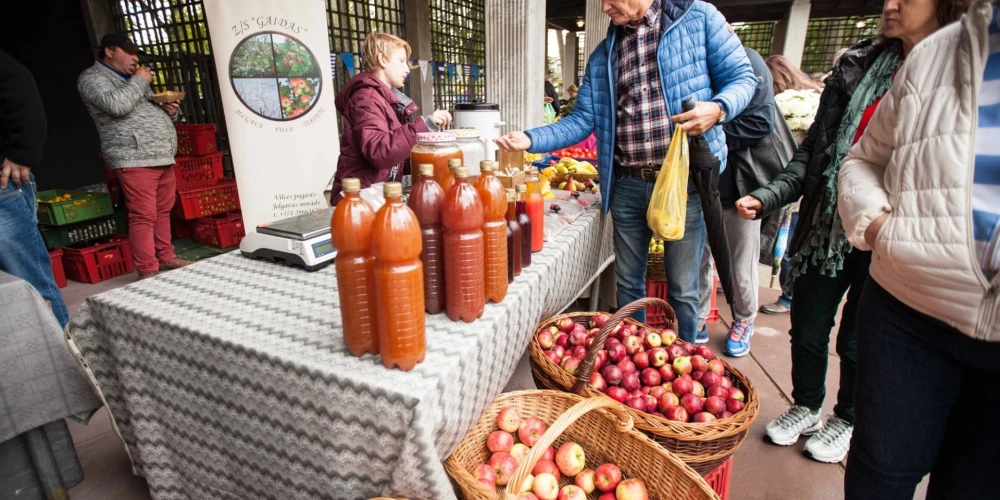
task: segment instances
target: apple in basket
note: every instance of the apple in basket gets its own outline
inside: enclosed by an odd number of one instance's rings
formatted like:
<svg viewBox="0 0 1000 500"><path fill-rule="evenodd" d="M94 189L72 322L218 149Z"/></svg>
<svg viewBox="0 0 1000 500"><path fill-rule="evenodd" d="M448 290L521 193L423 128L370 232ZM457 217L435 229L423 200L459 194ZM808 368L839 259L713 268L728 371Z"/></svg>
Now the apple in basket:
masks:
<svg viewBox="0 0 1000 500"><path fill-rule="evenodd" d="M530 492L524 492L526 493L521 493L517 498L517 500L539 500L537 496L534 494Z"/></svg>
<svg viewBox="0 0 1000 500"><path fill-rule="evenodd" d="M572 477L580 473L586 466L584 450L580 445L574 442L568 442L560 446L556 454L556 463L559 468L561 473L567 476Z"/></svg>
<svg viewBox="0 0 1000 500"><path fill-rule="evenodd" d="M703 409L703 404L700 398L693 394L686 394L680 398L681 404L687 411L689 415L694 415L701 412Z"/></svg>
<svg viewBox="0 0 1000 500"><path fill-rule="evenodd" d="M574 328L576 324L572 319L568 317L564 317L557 321L556 325L561 331L566 332L571 332Z"/></svg>
<svg viewBox="0 0 1000 500"><path fill-rule="evenodd" d="M668 356L668 361L672 362L677 358L687 355L683 348L679 344L674 344L670 345L666 348Z"/></svg>
<svg viewBox="0 0 1000 500"><path fill-rule="evenodd" d="M642 341L636 336L631 335L626 337L623 343L626 349L626 353L630 356L634 356L635 354L643 350Z"/></svg>
<svg viewBox="0 0 1000 500"><path fill-rule="evenodd" d="M677 336L676 332L670 329L662 329L660 333L662 344L668 346L673 344L677 341Z"/></svg>
<svg viewBox="0 0 1000 500"><path fill-rule="evenodd" d="M722 361L717 359L713 359L708 361L708 370L721 376L725 377L725 367Z"/></svg>
<svg viewBox="0 0 1000 500"><path fill-rule="evenodd" d="M697 346L695 350L695 354L702 356L706 360L710 360L714 359L714 354L711 348L707 346Z"/></svg>
<svg viewBox="0 0 1000 500"><path fill-rule="evenodd" d="M600 373L594 373L591 375L591 379L589 383L590 387L597 391L601 392L605 392L607 390L608 386L604 378Z"/></svg>
<svg viewBox="0 0 1000 500"><path fill-rule="evenodd" d="M474 469L473 474L477 481L490 488L496 488L497 473L492 466L485 464L480 464Z"/></svg>
<svg viewBox="0 0 1000 500"><path fill-rule="evenodd" d="M547 429L547 425L540 420L534 417L529 417L524 419L518 429L518 436L521 442L530 447L534 446L545 432Z"/></svg>
<svg viewBox="0 0 1000 500"><path fill-rule="evenodd" d="M597 489L603 492L614 492L619 483L622 481L622 472L616 465L608 463L600 466L595 470L595 482Z"/></svg>
<svg viewBox="0 0 1000 500"><path fill-rule="evenodd" d="M539 500L556 500L558 496L559 490L558 480L552 473L544 473L540 474L536 474L533 482L532 491Z"/></svg>
<svg viewBox="0 0 1000 500"><path fill-rule="evenodd" d="M686 410L683 406L673 406L668 408L663 412L665 417L669 420L681 422L688 422L688 414Z"/></svg>
<svg viewBox="0 0 1000 500"><path fill-rule="evenodd" d="M633 370L624 374L620 383L620 387L624 389L630 393L637 391L641 388L641 384L639 378Z"/></svg>
<svg viewBox="0 0 1000 500"><path fill-rule="evenodd" d="M660 374L658 370L654 368L646 368L641 371L640 376L640 380L643 385L649 387L659 386L661 383L661 379Z"/></svg>
<svg viewBox="0 0 1000 500"><path fill-rule="evenodd" d="M572 332L575 333L582 333L589 336L589 332L588 328L584 325L582 324L576 323L573 328Z"/></svg>
<svg viewBox="0 0 1000 500"><path fill-rule="evenodd" d="M609 365L604 367L601 371L602 376L608 384L612 386L616 386L620 384L623 374L621 368L616 365Z"/></svg>
<svg viewBox="0 0 1000 500"><path fill-rule="evenodd" d="M666 414L668 409L680 405L680 401L679 397L675 394L667 392L659 397L657 406L661 413Z"/></svg>
<svg viewBox="0 0 1000 500"><path fill-rule="evenodd" d="M691 357L692 370L696 372L704 372L708 370L708 365L706 359L699 355L695 355Z"/></svg>
<svg viewBox="0 0 1000 500"><path fill-rule="evenodd" d="M624 404L629 407L640 412L645 412L646 408L645 399L641 396L634 396L628 398Z"/></svg>
<svg viewBox="0 0 1000 500"><path fill-rule="evenodd" d="M739 400L730 398L726 402L726 410L734 414L742 410L745 406L744 402Z"/></svg>
<svg viewBox="0 0 1000 500"><path fill-rule="evenodd" d="M596 473L594 469L588 469L583 470L574 478L574 484L582 489L585 494L589 494L594 492L596 488Z"/></svg>
<svg viewBox="0 0 1000 500"><path fill-rule="evenodd" d="M615 492L617 500L648 500L648 492L642 480L634 478L623 480L619 485L618 485Z"/></svg>
<svg viewBox="0 0 1000 500"><path fill-rule="evenodd" d="M667 391L664 387L660 386L651 387L648 395L652 396L658 400L663 394L667 393Z"/></svg>
<svg viewBox="0 0 1000 500"><path fill-rule="evenodd" d="M740 389L732 386L729 390L729 398L734 399L741 401L745 401L744 393Z"/></svg>
<svg viewBox="0 0 1000 500"><path fill-rule="evenodd" d="M623 375L629 373L636 373L636 368L634 364L630 359L626 358L618 362L617 365L622 371Z"/></svg>
<svg viewBox="0 0 1000 500"><path fill-rule="evenodd" d="M728 389L733 387L731 379L728 378L730 377L723 376L721 385L728 390Z"/></svg>
<svg viewBox="0 0 1000 500"><path fill-rule="evenodd" d="M609 357L608 356L608 351L602 350L596 353L594 369L595 372L599 372L602 368L608 364Z"/></svg>
<svg viewBox="0 0 1000 500"><path fill-rule="evenodd" d="M706 397L716 397L724 401L728 398L729 391L724 387L720 385L715 385L709 387L706 391Z"/></svg>
<svg viewBox="0 0 1000 500"><path fill-rule="evenodd" d="M570 334L569 341L571 346L585 346L588 339L587 333L575 331Z"/></svg>
<svg viewBox="0 0 1000 500"><path fill-rule="evenodd" d="M503 452L497 452L492 455L487 463L491 467L493 468L496 474L496 485L501 486L505 486L509 481L516 469L518 465L516 461L509 453Z"/></svg>
<svg viewBox="0 0 1000 500"><path fill-rule="evenodd" d="M697 381L692 381L692 393L700 398L705 398L705 390L704 386L701 382Z"/></svg>
<svg viewBox="0 0 1000 500"><path fill-rule="evenodd" d="M705 387L709 387L716 386L721 384L721 377L719 374L709 371L704 373L700 381Z"/></svg>
<svg viewBox="0 0 1000 500"><path fill-rule="evenodd" d="M650 366L648 354L644 351L641 351L634 354L632 358L633 363L639 371L646 369Z"/></svg>
<svg viewBox="0 0 1000 500"><path fill-rule="evenodd" d="M544 330L537 335L537 340L540 347L544 350L551 349L555 344L554 337L551 332L547 330Z"/></svg>
<svg viewBox="0 0 1000 500"><path fill-rule="evenodd" d="M725 402L722 398L714 396L709 396L704 402L703 407L705 411L710 413L716 416L720 416L726 410L726 406Z"/></svg>
<svg viewBox="0 0 1000 500"><path fill-rule="evenodd" d="M613 363L617 363L621 361L626 358L627 352L625 346L619 343L608 346L607 351L609 355L609 361Z"/></svg>
<svg viewBox="0 0 1000 500"><path fill-rule="evenodd" d="M554 446L549 446L543 453L540 458L540 460L546 460L554 462L555 460L556 450Z"/></svg>
<svg viewBox="0 0 1000 500"><path fill-rule="evenodd" d="M567 356L561 361L560 366L570 375L575 376L579 369L580 364L581 364L580 360L571 356Z"/></svg>
<svg viewBox="0 0 1000 500"><path fill-rule="evenodd" d="M728 418L733 416L733 413L732 413L727 410L728 411L724 411L720 417L720 419L723 419Z"/></svg>
<svg viewBox="0 0 1000 500"><path fill-rule="evenodd" d="M666 364L658 368L661 377L661 381L672 382L676 377L676 375L671 364Z"/></svg>
<svg viewBox="0 0 1000 500"><path fill-rule="evenodd" d="M567 348L560 345L555 345L551 350L552 352L556 352L558 355L560 359L566 355L567 349Z"/></svg>
<svg viewBox="0 0 1000 500"><path fill-rule="evenodd" d="M684 341L679 344L684 348L688 356L694 355L695 345L689 342Z"/></svg>
<svg viewBox="0 0 1000 500"><path fill-rule="evenodd" d="M600 313L591 317L590 324L591 328L602 328L611 316L605 313Z"/></svg>
<svg viewBox="0 0 1000 500"><path fill-rule="evenodd" d="M628 397L628 391L620 387L614 386L616 387L609 387L606 394L613 399L621 403L625 403Z"/></svg>
<svg viewBox="0 0 1000 500"><path fill-rule="evenodd" d="M490 433L487 439L487 446L490 452L496 453L497 452L510 452L514 444L513 436L508 432L501 430Z"/></svg>
<svg viewBox="0 0 1000 500"><path fill-rule="evenodd" d="M716 416L710 413L706 412L699 412L692 417L692 421L698 423L704 423L713 422L717 420Z"/></svg>
<svg viewBox="0 0 1000 500"><path fill-rule="evenodd" d="M519 466L530 451L530 448L526 445L522 443L515 443L511 448L511 449L508 453L515 458L515 459Z"/></svg>
<svg viewBox="0 0 1000 500"><path fill-rule="evenodd" d="M694 371L691 375L694 380L696 381L700 381L703 376L706 372L702 371Z"/></svg>
<svg viewBox="0 0 1000 500"><path fill-rule="evenodd" d="M646 331L644 338L644 346L648 349L652 349L660 347L662 344L662 338L657 332L653 331Z"/></svg>
<svg viewBox="0 0 1000 500"><path fill-rule="evenodd" d="M557 481L561 478L561 474L559 468L553 460L545 459L539 459L531 472L535 476L536 480L546 473L554 476Z"/></svg>
<svg viewBox="0 0 1000 500"><path fill-rule="evenodd" d="M560 491L558 496L558 500L586 500L586 495L582 489L575 485L568 485L563 487Z"/></svg>
<svg viewBox="0 0 1000 500"><path fill-rule="evenodd" d="M582 361L586 357L587 351L587 347L580 345L573 347L570 351L572 357L576 358Z"/></svg>
<svg viewBox="0 0 1000 500"><path fill-rule="evenodd" d="M648 354L649 365L655 368L659 368L667 365L668 357L669 357L665 349L661 347L656 347L649 351Z"/></svg>
<svg viewBox="0 0 1000 500"><path fill-rule="evenodd" d="M684 375L692 373L692 368L689 356L679 356L673 360L672 365L676 374L680 375Z"/></svg>
<svg viewBox="0 0 1000 500"><path fill-rule="evenodd" d="M532 491L534 476L530 474L526 476L521 486L518 490L519 493L529 493Z"/></svg>
<svg viewBox="0 0 1000 500"><path fill-rule="evenodd" d="M497 419L497 425L499 429L511 433L517 432L521 422L521 418L517 411L512 407L505 407L498 412Z"/></svg>
<svg viewBox="0 0 1000 500"><path fill-rule="evenodd" d="M546 356L555 364L558 365L561 363L561 357L559 353L554 350L550 350L545 352Z"/></svg>
<svg viewBox="0 0 1000 500"><path fill-rule="evenodd" d="M658 399L650 395L644 395L643 399L645 403L645 412L656 411L658 404Z"/></svg>
<svg viewBox="0 0 1000 500"><path fill-rule="evenodd" d="M569 347L569 336L566 332L560 332L554 336L554 344L560 346L565 349Z"/></svg>

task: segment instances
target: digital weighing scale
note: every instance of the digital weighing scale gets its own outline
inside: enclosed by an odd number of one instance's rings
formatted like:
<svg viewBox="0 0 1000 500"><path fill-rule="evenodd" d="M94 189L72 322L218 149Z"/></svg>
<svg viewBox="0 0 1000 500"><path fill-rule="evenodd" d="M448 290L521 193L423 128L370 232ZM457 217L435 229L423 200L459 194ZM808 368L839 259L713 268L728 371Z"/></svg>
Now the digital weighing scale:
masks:
<svg viewBox="0 0 1000 500"><path fill-rule="evenodd" d="M259 225L254 232L246 234L240 245L241 253L248 257L279 262L313 271L321 269L332 262L337 253L331 241L330 225L333 208L327 208L313 212L269 223Z"/></svg>

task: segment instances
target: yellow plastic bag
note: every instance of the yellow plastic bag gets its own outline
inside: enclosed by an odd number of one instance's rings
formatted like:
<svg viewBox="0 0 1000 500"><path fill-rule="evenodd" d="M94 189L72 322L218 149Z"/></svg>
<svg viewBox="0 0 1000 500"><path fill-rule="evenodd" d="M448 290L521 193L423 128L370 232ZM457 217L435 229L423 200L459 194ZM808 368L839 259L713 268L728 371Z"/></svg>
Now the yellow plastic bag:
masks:
<svg viewBox="0 0 1000 500"><path fill-rule="evenodd" d="M676 126L668 151L658 175L647 211L647 221L654 237L667 241L676 241L683 238L686 218L687 190L689 171L689 160L687 134L680 126Z"/></svg>

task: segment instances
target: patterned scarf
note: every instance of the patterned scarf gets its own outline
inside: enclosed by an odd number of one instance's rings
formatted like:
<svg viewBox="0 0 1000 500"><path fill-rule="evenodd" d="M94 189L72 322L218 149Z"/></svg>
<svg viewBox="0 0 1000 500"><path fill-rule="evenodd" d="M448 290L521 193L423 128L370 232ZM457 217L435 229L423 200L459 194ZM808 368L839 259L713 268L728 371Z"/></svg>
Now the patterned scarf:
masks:
<svg viewBox="0 0 1000 500"><path fill-rule="evenodd" d="M819 207L813 217L813 223L800 250L789 261L793 277L804 274L810 266L817 266L820 273L833 277L842 269L845 257L852 248L845 235L845 231L837 209L838 189L838 175L842 164L851 147L862 117L866 109L887 92L893 82L892 77L902 62L900 44L894 44L879 55L858 84L842 116L835 143L831 147L831 160L823 174L826 184Z"/></svg>

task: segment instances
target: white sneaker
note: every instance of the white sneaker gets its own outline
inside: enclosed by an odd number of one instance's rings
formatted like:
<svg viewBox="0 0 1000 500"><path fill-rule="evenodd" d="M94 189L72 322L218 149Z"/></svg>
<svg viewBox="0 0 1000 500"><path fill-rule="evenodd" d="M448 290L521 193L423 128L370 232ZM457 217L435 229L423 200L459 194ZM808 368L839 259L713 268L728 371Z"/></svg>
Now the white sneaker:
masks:
<svg viewBox="0 0 1000 500"><path fill-rule="evenodd" d="M804 448L804 454L815 460L826 463L834 463L841 462L848 454L853 429L853 425L834 415L828 415L826 422L820 431L808 439Z"/></svg>
<svg viewBox="0 0 1000 500"><path fill-rule="evenodd" d="M818 411L814 412L802 406L793 405L789 409L767 424L765 439L776 445L787 446L795 444L802 435L811 435L819 431L822 425Z"/></svg>

